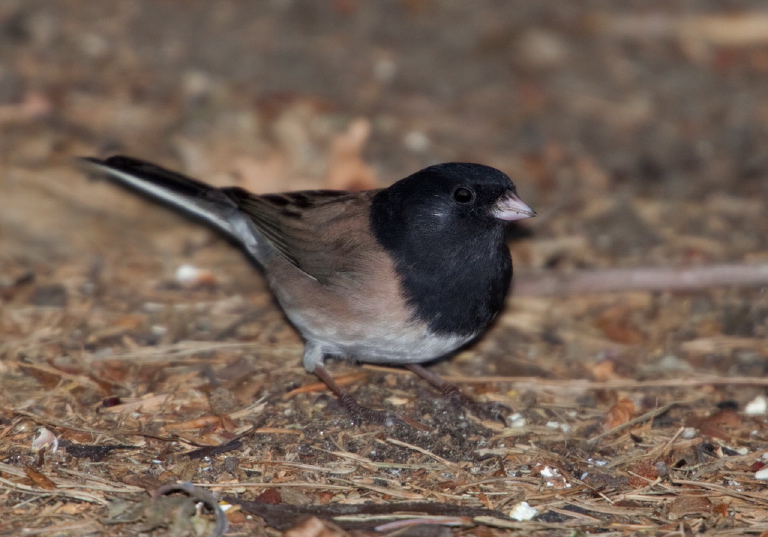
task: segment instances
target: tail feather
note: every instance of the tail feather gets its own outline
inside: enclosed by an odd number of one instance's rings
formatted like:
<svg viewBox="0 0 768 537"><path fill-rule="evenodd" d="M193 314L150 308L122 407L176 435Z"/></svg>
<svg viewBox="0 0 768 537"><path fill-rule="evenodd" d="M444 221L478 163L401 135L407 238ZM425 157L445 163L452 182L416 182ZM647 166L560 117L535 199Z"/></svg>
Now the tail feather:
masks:
<svg viewBox="0 0 768 537"><path fill-rule="evenodd" d="M235 238L242 239L234 225L239 219L232 216L238 209L234 201L218 188L142 160L121 156L114 156L104 160L88 157L80 159L89 167L101 173L114 182L130 190L140 193L153 200L161 202L205 221L211 224Z"/></svg>

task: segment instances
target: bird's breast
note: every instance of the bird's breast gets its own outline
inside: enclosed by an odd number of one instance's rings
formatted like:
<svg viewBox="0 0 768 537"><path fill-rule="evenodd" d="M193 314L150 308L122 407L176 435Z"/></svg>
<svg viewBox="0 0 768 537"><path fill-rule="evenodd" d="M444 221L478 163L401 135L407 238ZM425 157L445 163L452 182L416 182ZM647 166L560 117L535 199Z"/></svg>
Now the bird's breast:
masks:
<svg viewBox="0 0 768 537"><path fill-rule="evenodd" d="M281 263L279 267L272 266L267 272L274 294L290 320L306 340L320 344L326 354L341 355L364 362L381 363L417 363L435 359L451 352L471 339L475 334L439 334L434 332L427 323L419 319L414 308L405 299L401 282L389 257L382 253L365 260L365 270L336 275L328 281L323 282L307 277L290 264L275 257L275 263Z"/></svg>

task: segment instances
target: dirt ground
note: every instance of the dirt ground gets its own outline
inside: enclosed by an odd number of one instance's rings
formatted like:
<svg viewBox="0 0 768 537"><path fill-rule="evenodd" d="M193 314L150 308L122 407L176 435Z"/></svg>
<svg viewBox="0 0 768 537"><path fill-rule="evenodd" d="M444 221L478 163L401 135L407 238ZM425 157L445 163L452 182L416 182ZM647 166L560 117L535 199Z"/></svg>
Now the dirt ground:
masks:
<svg viewBox="0 0 768 537"><path fill-rule="evenodd" d="M768 38L768 12L762 2L443 1L178 1L2 0L0 18L0 535L113 536L215 535L214 513L226 509L230 535L309 537L357 536L648 535L768 535ZM510 233L516 285L503 316L479 342L431 368L482 400L509 406L505 424L482 420L457 408L407 371L334 362L329 368L364 404L396 411L422 426L353 424L332 395L301 367L302 342L274 304L259 273L236 248L211 231L82 173L74 157L117 153L153 160L218 185L237 184L257 192L384 186L426 165L443 161L475 161L498 167L515 179L521 197L540 213ZM181 492L159 488L178 481L195 483Z"/></svg>

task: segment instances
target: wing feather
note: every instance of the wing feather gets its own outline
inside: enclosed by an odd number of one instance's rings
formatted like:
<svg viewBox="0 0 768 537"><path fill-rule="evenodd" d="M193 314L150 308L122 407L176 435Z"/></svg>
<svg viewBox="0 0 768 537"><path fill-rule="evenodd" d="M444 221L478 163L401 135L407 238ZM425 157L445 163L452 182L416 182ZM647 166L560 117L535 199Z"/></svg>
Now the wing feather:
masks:
<svg viewBox="0 0 768 537"><path fill-rule="evenodd" d="M326 280L333 274L355 271L359 262L375 245L375 241L370 240L369 217L370 201L376 191L352 193L341 191L303 191L259 196L238 188L223 189L269 244L295 266L310 276L320 281Z"/></svg>

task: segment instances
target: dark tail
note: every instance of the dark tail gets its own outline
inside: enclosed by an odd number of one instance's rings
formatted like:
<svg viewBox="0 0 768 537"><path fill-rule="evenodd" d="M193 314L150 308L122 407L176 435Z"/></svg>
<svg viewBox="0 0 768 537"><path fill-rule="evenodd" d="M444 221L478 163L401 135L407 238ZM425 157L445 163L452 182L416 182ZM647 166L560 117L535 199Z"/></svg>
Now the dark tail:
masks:
<svg viewBox="0 0 768 537"><path fill-rule="evenodd" d="M203 220L236 238L240 238L234 227L234 222L239 220L232 217L238 208L233 200L218 188L142 160L124 156L114 156L104 160L88 157L80 159L92 170L96 170L115 183L137 193Z"/></svg>

